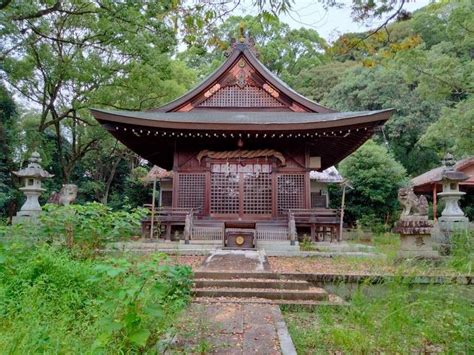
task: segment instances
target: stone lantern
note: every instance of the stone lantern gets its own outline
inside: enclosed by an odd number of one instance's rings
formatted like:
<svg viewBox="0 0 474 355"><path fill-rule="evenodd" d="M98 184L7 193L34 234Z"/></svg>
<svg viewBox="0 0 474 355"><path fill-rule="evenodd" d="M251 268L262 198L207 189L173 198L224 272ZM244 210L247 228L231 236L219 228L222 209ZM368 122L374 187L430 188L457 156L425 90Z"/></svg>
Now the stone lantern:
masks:
<svg viewBox="0 0 474 355"><path fill-rule="evenodd" d="M448 153L444 158L443 161L444 168L441 174L441 182L444 189L438 195L445 204L445 206L438 221L437 235L435 239L439 242L441 247L440 251L444 254L449 253L450 247L450 238L453 232L463 230L467 230L469 225L469 220L464 214L459 205L459 201L465 192L459 191L459 183L469 178L468 176L462 172L456 171L454 167L455 161L452 155Z"/></svg>
<svg viewBox="0 0 474 355"><path fill-rule="evenodd" d="M41 185L44 179L53 177L53 175L43 169L40 165L41 160L38 152L33 152L29 160L29 163L27 167L18 171L12 172L21 179L23 185L20 189L26 195L26 200L22 207L13 220L14 223L18 223L21 218L35 218L41 213L41 207L38 200L38 198L44 190Z"/></svg>

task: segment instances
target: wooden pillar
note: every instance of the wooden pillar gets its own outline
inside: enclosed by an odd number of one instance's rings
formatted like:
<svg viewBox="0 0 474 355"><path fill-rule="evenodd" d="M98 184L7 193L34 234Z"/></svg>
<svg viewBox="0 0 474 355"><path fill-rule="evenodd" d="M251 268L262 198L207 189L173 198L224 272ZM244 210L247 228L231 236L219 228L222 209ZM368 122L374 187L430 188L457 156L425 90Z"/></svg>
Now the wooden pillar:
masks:
<svg viewBox="0 0 474 355"><path fill-rule="evenodd" d="M150 238L153 238L154 222L155 208L156 190L156 185L157 181L156 176L153 181L152 203L151 212L150 232Z"/></svg>
<svg viewBox="0 0 474 355"><path fill-rule="evenodd" d="M433 218L436 223L437 220L437 183L435 182L433 186Z"/></svg>
<svg viewBox="0 0 474 355"><path fill-rule="evenodd" d="M341 241L342 240L343 230L343 222L345 205L345 201L346 185L346 181L344 181L343 184L343 190L341 203L340 218L339 232L337 235L337 241Z"/></svg>
<svg viewBox="0 0 474 355"><path fill-rule="evenodd" d="M166 225L166 231L165 240L169 241L170 239L171 241L171 225L172 224L168 223Z"/></svg>

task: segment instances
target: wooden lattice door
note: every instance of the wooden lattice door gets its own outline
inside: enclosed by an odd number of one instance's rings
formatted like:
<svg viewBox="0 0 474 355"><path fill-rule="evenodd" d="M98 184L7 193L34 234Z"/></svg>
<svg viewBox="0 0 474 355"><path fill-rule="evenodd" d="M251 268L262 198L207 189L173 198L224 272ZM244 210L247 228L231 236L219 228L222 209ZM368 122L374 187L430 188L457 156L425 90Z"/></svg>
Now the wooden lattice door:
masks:
<svg viewBox="0 0 474 355"><path fill-rule="evenodd" d="M220 215L235 215L241 217L248 217L252 216L259 217L271 216L272 212L272 188L271 165L267 164L239 164L224 163L220 164L213 164L211 172L211 187L210 210L211 214Z"/></svg>
<svg viewBox="0 0 474 355"><path fill-rule="evenodd" d="M291 209L299 209L304 208L304 204L305 178L304 174L282 174L277 176L277 200L278 212L280 215L285 214Z"/></svg>
<svg viewBox="0 0 474 355"><path fill-rule="evenodd" d="M205 197L205 173L178 173L178 190L177 207L186 208L191 208L195 209L199 211L203 209L204 205Z"/></svg>
<svg viewBox="0 0 474 355"><path fill-rule="evenodd" d="M232 214L236 215L239 214L240 207L240 202L239 198L240 192L239 183L240 177L237 171L222 171L221 166L216 164L213 167L211 174L211 187L210 210L211 214Z"/></svg>

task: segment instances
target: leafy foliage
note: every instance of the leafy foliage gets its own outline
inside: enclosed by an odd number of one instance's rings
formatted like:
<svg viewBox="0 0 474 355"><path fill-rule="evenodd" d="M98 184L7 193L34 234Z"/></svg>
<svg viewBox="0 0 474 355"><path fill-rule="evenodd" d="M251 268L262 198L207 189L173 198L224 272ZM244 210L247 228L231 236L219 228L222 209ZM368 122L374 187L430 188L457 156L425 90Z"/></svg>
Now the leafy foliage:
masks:
<svg viewBox="0 0 474 355"><path fill-rule="evenodd" d="M296 75L304 68L318 66L325 62L327 58L324 53L327 43L314 29L291 29L288 24L283 23L275 16L254 16L248 15L244 17L232 16L225 20L208 39L210 54L204 45L192 47L186 52L179 56L193 67L197 68L202 73L208 73L215 68L216 62L223 62L223 52L229 47L231 38L240 38L242 28L255 42L255 46L261 61L272 71L287 81Z"/></svg>
<svg viewBox="0 0 474 355"><path fill-rule="evenodd" d="M99 4L92 1L62 1L44 9L46 4L36 1L27 6L12 4L5 7L0 16L0 23L3 29L0 37L5 45L1 47L2 67L5 80L25 98L41 108L35 118L37 132L54 135L55 151L62 181L67 183L79 161L89 152L100 151L100 145L106 132L95 127L87 108L99 105L117 106L124 102L129 110L133 106L144 109L171 99L180 94L185 89L183 75L179 78L177 73L190 73L170 59L176 44L172 18L183 9L180 2L146 2L140 1L120 3L109 1ZM145 76L149 81L142 80Z"/></svg>
<svg viewBox="0 0 474 355"><path fill-rule="evenodd" d="M450 150L458 159L473 154L472 103L473 63L472 59L474 11L472 1L467 0L435 2L411 14L399 12L401 1L352 1L353 17L361 21L389 16L391 20L379 31L344 34L330 45L313 30L292 28L278 19L278 12L291 11L292 3L287 1L254 1L262 11L259 15L219 17L231 3L225 0L215 7L212 3L158 2L104 3L102 8L92 1L32 2L27 7L9 1L2 10L0 22L5 28L0 35L5 45L1 48L3 77L23 98L40 106L41 110L22 114L15 129L7 129L13 136L8 160L18 169L34 148L40 151L46 168L57 176L46 183L48 190L59 190L62 181L70 181L79 184L79 202L94 200L118 208L143 204L149 197L133 177L133 168L146 164L118 143L91 119L88 108L95 106L140 110L157 107L183 93L222 62L231 37L240 37L241 24L249 36L254 38L262 62L300 93L337 110L364 110L395 108L392 119L374 137L375 142L386 144L391 155L405 167L408 175L413 176L439 165L441 156ZM182 38L187 49L176 54L178 38ZM334 1L321 1L326 6L336 6Z"/></svg>
<svg viewBox="0 0 474 355"><path fill-rule="evenodd" d="M448 151L460 157L474 155L474 101L474 95L458 104L453 108L444 108L438 121L432 124L421 138L418 144L427 146L441 154Z"/></svg>
<svg viewBox="0 0 474 355"><path fill-rule="evenodd" d="M402 165L395 160L387 151L385 148L370 140L357 151L343 161L340 165L341 172L350 182L354 189L348 192L346 196L347 206L346 210L347 216L350 221L354 221L363 218L370 219L370 224L375 222L384 223L390 222L394 219L398 209L398 203L397 198L398 190L406 181L406 172Z"/></svg>
<svg viewBox="0 0 474 355"><path fill-rule="evenodd" d="M73 259L68 252L46 245L34 247L16 243L3 247L0 243L0 351L14 353L46 352L77 353L88 349L93 352L119 353L128 351L141 352L152 350L159 339L169 332L176 315L189 301L191 272L189 267L167 265L166 255L158 254L144 260L129 258L106 258L94 261Z"/></svg>
<svg viewBox="0 0 474 355"><path fill-rule="evenodd" d="M0 212L0 218L5 217L10 203L16 198L16 191L14 188L10 173L13 167L12 154L11 150L15 131L15 120L17 115L15 102L13 100L10 94L3 85L0 85Z"/></svg>
<svg viewBox="0 0 474 355"><path fill-rule="evenodd" d="M146 214L147 210L140 208L129 211L122 210L114 211L105 205L94 202L81 205L75 205L63 206L47 204L37 223L27 223L2 227L0 231L0 236L9 240L26 239L31 242L35 241L44 242L58 246L67 246L76 255L82 257L95 256L106 243L131 237L139 234L140 222Z"/></svg>
<svg viewBox="0 0 474 355"><path fill-rule="evenodd" d="M433 163L438 157L430 150L416 145L419 138L433 122L438 119L441 104L428 102L415 90L405 83L402 73L397 70L379 66L374 68L366 68L359 65L346 71L339 81L326 96L325 105L341 110L374 110L392 108L396 110L393 116L384 128L385 132L377 137L379 141L388 140L389 148L395 157L399 161L412 173L419 174L433 167Z"/></svg>

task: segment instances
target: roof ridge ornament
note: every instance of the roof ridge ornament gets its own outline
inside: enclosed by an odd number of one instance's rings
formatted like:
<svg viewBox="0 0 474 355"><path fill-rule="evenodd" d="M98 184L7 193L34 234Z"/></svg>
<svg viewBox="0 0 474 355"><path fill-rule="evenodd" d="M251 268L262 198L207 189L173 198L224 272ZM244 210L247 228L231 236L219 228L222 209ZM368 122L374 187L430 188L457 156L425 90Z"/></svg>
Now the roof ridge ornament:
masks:
<svg viewBox="0 0 474 355"><path fill-rule="evenodd" d="M258 58L259 56L257 51L255 47L255 40L247 34L246 35L242 25L241 24L240 31L240 36L238 40L235 38L231 38L229 47L224 53L225 57L229 57L233 52L237 50L242 52L247 49L255 56Z"/></svg>

